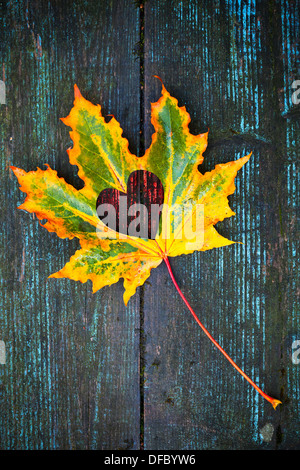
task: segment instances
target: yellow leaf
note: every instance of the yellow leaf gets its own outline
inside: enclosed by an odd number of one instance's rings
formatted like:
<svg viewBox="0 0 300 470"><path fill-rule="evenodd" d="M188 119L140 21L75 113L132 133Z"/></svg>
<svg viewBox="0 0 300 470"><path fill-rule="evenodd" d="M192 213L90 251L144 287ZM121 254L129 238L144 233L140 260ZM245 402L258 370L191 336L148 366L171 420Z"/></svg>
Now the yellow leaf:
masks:
<svg viewBox="0 0 300 470"><path fill-rule="evenodd" d="M61 120L72 129L70 133L74 145L68 152L70 163L78 166L78 174L85 184L79 191L57 176L56 172L48 166L46 170L39 169L26 173L23 169L12 168L27 196L20 208L35 213L40 220L46 219L45 228L63 238L77 237L82 247L59 272L49 276L59 278L65 277L83 282L92 280L94 292L123 278L125 287L124 300L126 304L130 298L149 276L152 268L158 266L165 258L224 246L234 243L219 235L214 226L217 222L234 215L228 204L227 197L235 191L234 181L237 172L249 159L250 155L229 163L219 164L212 171L201 174L197 168L203 161L203 154L207 146L208 132L194 136L189 131L190 116L184 107L179 107L176 101L162 85L162 94L157 103L152 104L152 123L155 129L150 146L143 157L139 158L129 152L127 140L123 137L121 127L114 117L107 123L101 113L101 105L94 105L85 99L75 84L75 100L70 115ZM97 215L96 204L99 194L108 187L126 194L128 177L139 169L155 174L162 183L165 192L159 230L154 239L148 239L127 235L121 236L103 224Z"/></svg>

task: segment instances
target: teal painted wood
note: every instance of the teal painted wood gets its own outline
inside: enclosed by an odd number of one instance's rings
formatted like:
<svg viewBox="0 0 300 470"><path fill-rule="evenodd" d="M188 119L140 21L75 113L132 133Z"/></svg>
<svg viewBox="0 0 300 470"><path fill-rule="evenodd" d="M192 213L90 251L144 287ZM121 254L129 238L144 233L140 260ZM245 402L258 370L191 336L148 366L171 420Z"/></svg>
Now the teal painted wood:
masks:
<svg viewBox="0 0 300 470"><path fill-rule="evenodd" d="M282 285L280 292L280 306L285 322L282 338L282 361L281 378L287 400L287 406L282 409L281 430L281 446L285 449L300 449L300 410L299 406L300 400L300 371L299 354L293 359L293 354L299 350L300 328L299 293L299 268L298 264L299 252L299 163L300 106L299 100L295 104L292 95L295 90L293 86L295 80L299 80L300 75L299 58L300 31L299 16L299 2L285 2L281 1L282 33L279 39L279 46L282 53L283 84L280 96L280 108L282 115L286 120L283 146L285 147L284 162L281 169L283 182L282 189L282 228L280 240L281 260L280 278Z"/></svg>
<svg viewBox="0 0 300 470"><path fill-rule="evenodd" d="M296 149L299 142L299 128L296 123L297 114L293 108L294 121L284 116L284 104L290 106L292 81L297 78L296 51L299 44L299 2L171 1L146 2L145 15L145 138L149 145L153 129L150 123L150 101L155 101L160 93L160 83L151 77L159 74L167 88L191 114L191 132L198 133L209 129L209 144L201 171L210 170L218 163L232 160L253 151L253 156L237 177L235 194L229 199L236 216L216 226L222 235L244 243L203 253L198 253L171 260L177 281L203 323L224 348L265 392L283 400L284 404L276 411L242 379L202 333L179 298L164 265L152 273L144 293L144 304L146 348L145 361L145 449L274 449L299 448L299 366L291 363L291 340L299 338L299 317L297 312L296 205L298 194L296 164Z"/></svg>
<svg viewBox="0 0 300 470"><path fill-rule="evenodd" d="M90 283L84 285L67 280L47 280L48 276L62 267L79 246L76 241L61 240L41 227L35 217L15 209L25 197L18 189L18 183L9 170L9 165L19 166L29 171L48 163L77 188L82 185L73 166L69 165L66 150L71 144L67 127L58 120L69 113L73 100L73 86L76 82L84 96L103 107L105 115L113 113L121 123L133 152L139 148L139 65L134 48L139 40L139 11L130 0L101 2L77 1L10 1L1 3L1 79L6 82L7 106L0 105L1 139L1 296L0 337L6 344L6 365L0 364L0 449L136 449L140 446L139 294L125 308L122 298L123 288L120 283L93 295Z"/></svg>
<svg viewBox="0 0 300 470"><path fill-rule="evenodd" d="M299 41L299 1L159 1L145 3L145 30L139 31L143 14L133 1L91 1L4 2L0 35L2 71L0 77L7 85L7 106L0 105L1 165L1 290L0 340L6 343L6 365L0 364L0 449L138 449L142 428L145 449L299 449L299 365L292 363L292 343L299 338L297 243L297 208L299 187L296 157L299 138L299 109L291 101L293 81L300 78L296 57ZM234 159L253 150L253 157L237 178L235 195L229 198L237 216L217 225L221 234L245 243L170 260L177 280L203 322L225 349L266 392L283 399L284 405L275 412L232 368L197 327L179 298L163 265L153 271L149 280L125 308L123 304L121 282L94 295L90 286L66 280L47 280L48 275L63 266L78 247L75 241L61 240L42 229L35 218L14 208L24 199L7 167L12 164L31 170L47 162L77 188L81 185L74 168L69 165L66 150L71 144L67 129L58 119L68 113L72 104L72 89L75 82L87 98L102 105L106 114L113 113L120 122L134 153L144 146L139 140L140 118L144 119L146 147L151 140L150 103L159 97L160 85L151 74L160 75L168 89L192 115L191 131L195 133L210 129L209 144L202 170L210 170L218 163ZM140 91L140 58L144 64L144 83ZM140 334L140 309L144 320L144 333ZM145 392L140 396L140 367ZM138 49L138 41L144 36L143 48Z"/></svg>

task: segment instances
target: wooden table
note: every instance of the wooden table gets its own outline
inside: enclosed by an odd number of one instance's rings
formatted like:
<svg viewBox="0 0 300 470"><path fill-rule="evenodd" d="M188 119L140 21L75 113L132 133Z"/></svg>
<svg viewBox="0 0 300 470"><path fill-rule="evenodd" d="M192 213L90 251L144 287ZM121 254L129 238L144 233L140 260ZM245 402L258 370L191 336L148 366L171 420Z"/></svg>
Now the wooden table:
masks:
<svg viewBox="0 0 300 470"><path fill-rule="evenodd" d="M1 289L0 339L6 346L6 364L0 364L0 449L263 449L300 449L300 420L299 416L300 370L296 347L300 338L298 299L297 229L299 123L299 101L292 86L299 77L299 0L192 1L154 0L139 3L132 0L12 1L1 2L1 80L5 83L6 104L0 104L1 180ZM75 168L69 164L66 150L71 144L67 127L60 121L72 108L74 82L88 100L103 105L104 114L113 114L119 120L133 152L141 155L151 142L150 103L159 99L161 84L152 75L159 75L167 88L191 114L191 133L209 130L209 144L201 171L210 171L217 163L231 161L252 151L253 156L237 177L235 194L229 198L236 216L216 225L222 236L244 243L171 259L171 264L180 287L204 323L221 345L265 392L284 401L275 411L228 363L204 335L182 303L163 264L152 272L150 279L124 307L122 282L92 294L91 284L47 278L62 267L79 246L77 241L62 240L42 228L34 216L15 208L25 199L8 165L18 166L30 171L47 163L76 188L83 187Z"/></svg>

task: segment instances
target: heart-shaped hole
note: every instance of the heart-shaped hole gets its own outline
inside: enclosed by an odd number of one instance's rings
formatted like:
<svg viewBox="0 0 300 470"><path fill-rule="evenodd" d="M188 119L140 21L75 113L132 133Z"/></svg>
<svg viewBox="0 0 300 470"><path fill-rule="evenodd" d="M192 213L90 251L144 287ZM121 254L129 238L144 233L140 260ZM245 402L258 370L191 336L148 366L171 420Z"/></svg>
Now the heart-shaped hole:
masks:
<svg viewBox="0 0 300 470"><path fill-rule="evenodd" d="M105 189L99 194L96 205L97 213L101 221L108 227L120 233L141 238L154 239L159 228L159 224L164 198L164 191L162 183L156 175L150 172L143 170L138 170L130 173L127 183L127 193L122 192L112 188Z"/></svg>

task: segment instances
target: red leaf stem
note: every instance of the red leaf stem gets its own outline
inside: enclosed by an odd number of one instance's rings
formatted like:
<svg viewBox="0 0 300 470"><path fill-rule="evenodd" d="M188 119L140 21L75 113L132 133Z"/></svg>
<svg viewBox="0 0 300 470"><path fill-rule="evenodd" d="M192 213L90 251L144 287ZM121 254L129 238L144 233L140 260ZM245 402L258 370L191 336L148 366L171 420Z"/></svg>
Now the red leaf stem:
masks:
<svg viewBox="0 0 300 470"><path fill-rule="evenodd" d="M211 335L200 321L196 314L180 289L174 277L169 261L166 256L164 259L168 269L171 278L179 294L191 313L194 318L198 324L204 332L213 343L221 352L237 371L257 390L267 401L271 403L274 409L282 402L269 396L260 389L238 366L230 357L218 343Z"/></svg>

